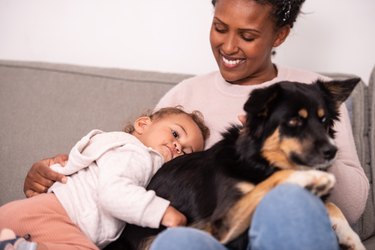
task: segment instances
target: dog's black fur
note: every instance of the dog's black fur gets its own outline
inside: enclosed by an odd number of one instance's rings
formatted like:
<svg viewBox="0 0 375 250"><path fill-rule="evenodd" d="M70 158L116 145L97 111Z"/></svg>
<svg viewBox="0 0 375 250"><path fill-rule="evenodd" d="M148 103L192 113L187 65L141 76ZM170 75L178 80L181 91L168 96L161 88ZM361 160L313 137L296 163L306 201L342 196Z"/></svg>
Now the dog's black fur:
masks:
<svg viewBox="0 0 375 250"><path fill-rule="evenodd" d="M202 222L210 224L211 232L220 231L223 224L222 218L233 205L244 195L244 191L239 188L238 183L245 183L258 184L266 179L279 169L297 169L304 167L324 169L331 163L336 154L337 148L332 143L334 122L339 116L339 106L345 101L360 79L350 79L343 81L334 81L328 82L318 81L312 84L305 84L293 82L281 82L262 89L254 90L244 106L247 118L243 127L232 125L223 135L223 139L207 150L182 156L164 164L152 179L147 188L155 191L157 195L171 201L171 205L186 215L189 224L201 224ZM156 229L144 228L132 225L127 225L120 238L104 249L138 249L140 243L149 236L155 235L165 228ZM237 249L244 249L243 245L246 244L246 232L243 236L229 243Z"/></svg>

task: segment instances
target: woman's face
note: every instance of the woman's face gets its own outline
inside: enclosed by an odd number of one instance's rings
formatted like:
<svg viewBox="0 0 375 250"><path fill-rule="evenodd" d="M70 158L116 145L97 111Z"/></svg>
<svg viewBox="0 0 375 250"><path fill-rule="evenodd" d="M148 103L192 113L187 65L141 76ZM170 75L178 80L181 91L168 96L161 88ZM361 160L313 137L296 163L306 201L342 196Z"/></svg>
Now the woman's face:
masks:
<svg viewBox="0 0 375 250"><path fill-rule="evenodd" d="M230 83L242 85L257 84L273 79L277 73L271 61L272 48L281 44L290 30L286 27L276 30L273 20L270 15L272 6L266 4L262 5L250 0L220 0L216 2L214 16L211 28L210 37L210 41L213 53L223 78Z"/></svg>

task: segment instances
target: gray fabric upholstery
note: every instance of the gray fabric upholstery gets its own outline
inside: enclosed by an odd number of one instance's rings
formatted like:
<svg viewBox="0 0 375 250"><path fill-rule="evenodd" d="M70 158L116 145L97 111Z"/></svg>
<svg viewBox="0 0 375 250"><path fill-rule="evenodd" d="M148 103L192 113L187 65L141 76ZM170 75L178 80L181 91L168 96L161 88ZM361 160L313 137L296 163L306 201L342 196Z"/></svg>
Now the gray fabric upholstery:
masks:
<svg viewBox="0 0 375 250"><path fill-rule="evenodd" d="M0 169L1 173L0 182L0 205L15 199L23 198L23 182L26 174L34 161L60 153L66 153L80 137L95 127L106 131L122 129L125 124L133 120L136 116L153 108L156 103L163 94L174 85L190 75L143 71L89 67L59 64L0 60ZM352 119L353 131L359 157L367 175L371 182L371 189L365 213L355 227L364 241L368 249L375 249L374 187L372 183L375 168L373 163L375 142L375 123L375 106L374 95L375 68L368 86L362 82L355 90L352 95L346 103ZM353 77L353 75L328 73L328 76L337 79Z"/></svg>
<svg viewBox="0 0 375 250"><path fill-rule="evenodd" d="M370 180L371 187L369 197L364 215L362 217L362 226L360 233L363 238L366 239L364 243L368 250L374 250L375 248L375 199L374 195L375 191L374 183L373 182L375 174L375 112L375 67L374 65L369 81L369 117L370 121L369 136L369 149L370 157L371 161L369 165L369 168L366 173Z"/></svg>
<svg viewBox="0 0 375 250"><path fill-rule="evenodd" d="M23 198L23 181L29 168L36 160L61 153L67 153L77 140L92 129L97 128L107 131L122 129L126 123L133 120L136 116L153 108L162 95L175 84L188 76L184 75L126 70L110 69L41 63L29 63L0 61L0 169L1 173L0 190L0 204L18 198Z"/></svg>

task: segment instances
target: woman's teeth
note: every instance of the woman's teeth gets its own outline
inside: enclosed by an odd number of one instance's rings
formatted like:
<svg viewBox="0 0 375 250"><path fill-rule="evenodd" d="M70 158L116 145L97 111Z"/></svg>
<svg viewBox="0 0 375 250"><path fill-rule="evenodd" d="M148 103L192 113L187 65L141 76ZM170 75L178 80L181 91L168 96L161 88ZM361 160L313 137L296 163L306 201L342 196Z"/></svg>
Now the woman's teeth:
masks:
<svg viewBox="0 0 375 250"><path fill-rule="evenodd" d="M239 64L241 60L240 59L234 60L230 60L224 57L222 57L224 63L232 66Z"/></svg>

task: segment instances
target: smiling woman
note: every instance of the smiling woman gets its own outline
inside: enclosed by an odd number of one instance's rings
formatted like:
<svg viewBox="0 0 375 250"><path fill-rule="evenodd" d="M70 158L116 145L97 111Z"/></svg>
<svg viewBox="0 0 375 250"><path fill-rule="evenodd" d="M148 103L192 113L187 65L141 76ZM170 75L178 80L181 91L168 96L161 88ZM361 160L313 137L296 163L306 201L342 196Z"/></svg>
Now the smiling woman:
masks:
<svg viewBox="0 0 375 250"><path fill-rule="evenodd" d="M289 34L297 15L300 11L302 2L297 0L220 0L214 3L214 14L210 36L212 48L219 70L185 80L174 87L161 99L156 108L168 107L181 105L188 111L197 110L201 111L211 132L211 136L206 142L206 149L216 143L221 137L221 133L231 124L239 124L238 115L243 114L243 106L249 95L253 90L272 85L280 81L296 81L310 84L318 79L328 79L318 73L283 66L272 61L271 53L274 48L284 43ZM349 222L353 223L358 220L365 207L369 184L357 156L351 129L350 121L346 108L343 104L340 108L340 122L335 123L336 138L335 143L340 152L330 170L335 176L337 180L337 184L331 194L330 199L341 208ZM319 214L314 217L303 213L297 218L293 212L292 206L278 211L280 217L292 222L288 224L288 230L284 230L285 225L276 218L272 221L268 221L264 218L258 218L260 231L254 232L250 229L249 234L256 238L250 242L249 247L253 247L254 242L261 243L273 242L275 249L275 243L279 248L292 249L294 245L302 246L306 249L314 249L317 242L312 236L315 229L310 224L306 225L305 221L312 220L321 224L329 233L331 229L326 215ZM25 182L24 190L28 194L37 194L46 190L54 181L63 179L63 175L52 175L48 165L56 160L52 158L35 163L29 173ZM203 237L202 241L196 241L204 249L208 249L207 243L219 244L215 239ZM333 249L327 246L337 245L336 241L332 242L332 238L321 242L321 249ZM186 246L177 238L176 244L173 248L187 250ZM276 202L273 198L268 200L266 207L274 208ZM272 229L288 234L278 239ZM299 209L304 206L290 197L291 204L296 203ZM298 192L303 196L310 197L301 188ZM300 225L304 225L304 230L298 229ZM316 204L320 202L312 199L312 203ZM270 235L276 238L270 240Z"/></svg>
<svg viewBox="0 0 375 250"><path fill-rule="evenodd" d="M226 1L215 1L215 14L210 34L210 40L213 53L222 75L224 79L233 84L246 85L258 84L273 78L277 75L276 69L271 62L271 55L273 48L279 46L286 38L289 32L290 26L285 25L276 30L274 20L270 19L270 14L273 10L273 6L264 4L260 4L255 1L247 1L246 3L236 4Z"/></svg>
<svg viewBox="0 0 375 250"><path fill-rule="evenodd" d="M215 10L210 33L211 47L219 69L218 71L188 79L171 89L160 101L156 108L180 104L189 110L198 109L205 115L207 123L211 130L211 136L207 142L208 148L221 138L221 132L225 130L229 123L239 124L238 115L243 113L243 106L250 92L256 89L266 87L281 81L295 81L307 83L311 83L319 79L330 79L316 73L284 66L272 62L272 50L284 43L294 24L304 1L298 0L219 0L213 2ZM364 210L368 192L369 184L357 156L351 129L350 121L346 108L343 104L340 108L340 122L335 123L336 138L335 143L339 151L346 153L338 155L329 171L334 174L338 181L329 199L339 206L351 224L356 222ZM300 240L294 236L302 234L298 229L290 226L288 230L288 236L282 238L288 241L275 238L278 248L282 249L281 244L285 244L283 249L297 249L293 247L304 245L304 249L315 249L316 242L306 228L304 229L306 243L298 244ZM215 240L209 237L205 237L200 234L191 233L184 239L174 241L173 249L190 249L184 243L190 237L200 243L201 247L195 249L207 249L209 244L215 244ZM260 229L262 233L249 231L250 237L250 250L254 241L263 246L271 233L267 234L269 221L260 219ZM153 249L162 249L166 246L163 242L175 236L172 229L157 242ZM280 217L288 218L292 221L296 219L284 209ZM271 245L262 249L273 249L275 245ZM273 220L272 224L276 228L279 223ZM325 242L327 249L333 249L327 246L333 242ZM324 221L323 217L313 219ZM269 207L276 205L270 202ZM356 183L355 188L351 183Z"/></svg>

